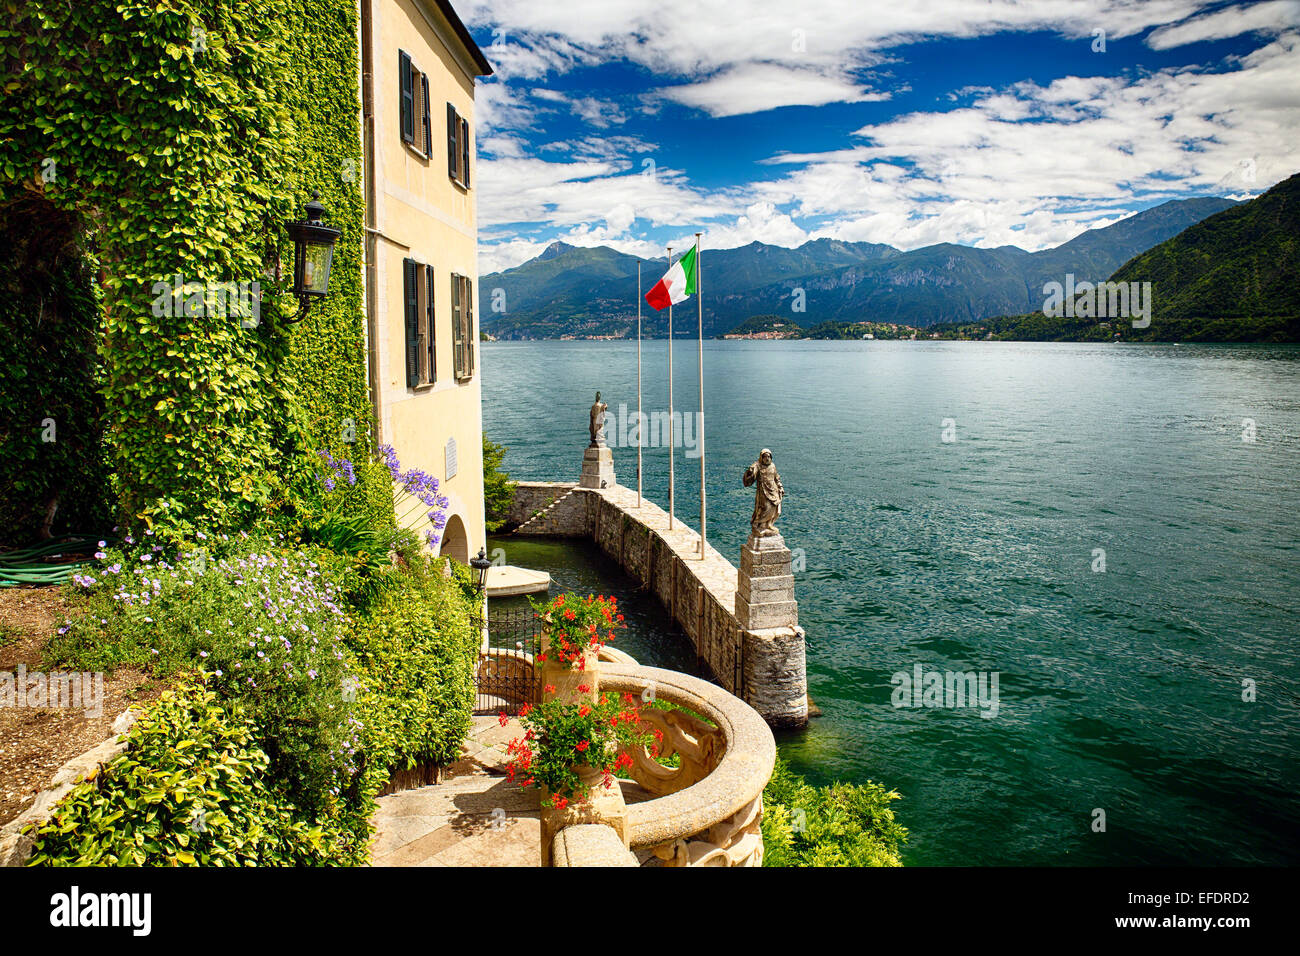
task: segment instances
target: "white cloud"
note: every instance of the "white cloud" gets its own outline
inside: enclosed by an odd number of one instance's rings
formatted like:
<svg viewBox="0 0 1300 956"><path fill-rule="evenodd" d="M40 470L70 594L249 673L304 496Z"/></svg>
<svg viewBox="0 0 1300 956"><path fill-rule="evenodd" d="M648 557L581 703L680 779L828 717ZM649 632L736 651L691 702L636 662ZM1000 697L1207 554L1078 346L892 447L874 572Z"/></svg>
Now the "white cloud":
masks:
<svg viewBox="0 0 1300 956"><path fill-rule="evenodd" d="M1286 29L1300 28L1300 0L1271 0L1254 5L1230 7L1155 30L1147 37L1146 44L1154 49L1163 50L1201 41L1229 38L1249 32L1279 33Z"/></svg>
<svg viewBox="0 0 1300 956"><path fill-rule="evenodd" d="M854 102L888 99L889 93L869 92L841 72L792 67L771 63L748 63L727 69L699 82L661 88L658 94L683 104L700 109L715 117L730 116L758 112L785 106L803 105L816 106L837 102Z"/></svg>
<svg viewBox="0 0 1300 956"><path fill-rule="evenodd" d="M958 108L905 114L849 132L840 149L775 155L758 166L772 175L752 179L739 167L733 184L706 189L693 185L677 170L641 166L657 147L635 136L591 136L530 147L513 135L484 135L479 192L483 272L521 262L541 252L553 237L578 245L605 244L644 256L662 255L661 244L646 237L705 229L705 248L729 248L754 240L792 246L819 237L887 243L905 249L947 240L989 247L1012 244L1031 250L1052 246L1156 202L1197 192L1247 196L1300 169L1300 37L1287 31L1240 59L1142 73L1058 78L1048 83L963 87L944 102ZM548 52L514 68L561 71L576 63L624 59L652 71L642 110L654 110L667 99L719 116L883 95L872 72L892 42L929 35L976 36L999 30L1049 29L1088 44L1095 26L1103 26L1111 40L1160 26L1149 38L1160 49L1248 30L1271 30L1300 0L1228 8L1194 1L1042 0L1033 4L955 0L883 4L863 15L860 0L808 0L793 9L752 2L573 0L562 5L480 0L470 4L481 23L517 17L513 29ZM569 95L534 89L535 102L513 88L491 98L490 118L516 124L536 122L536 107L576 109ZM627 116L617 104L593 97L589 125ZM791 51L791 31L806 23L806 53ZM489 234L508 226L512 239L492 244Z"/></svg>
<svg viewBox="0 0 1300 956"><path fill-rule="evenodd" d="M687 84L666 84L662 93L716 115L734 115L751 109L857 100L874 92L852 78L855 72L879 63L888 48L922 38L988 36L999 32L1048 30L1090 43L1093 29L1103 27L1111 40L1188 19L1214 6L1212 0L1033 0L946 0L878 2L865 6L861 0L803 0L794 6L761 0L568 0L562 4L528 0L465 0L457 6L468 24L506 29L486 51L504 78L536 78L565 72L581 64L621 60L649 70L661 80L684 79ZM766 97L752 97L741 80L750 77L770 88ZM784 75L792 86L778 95L769 87Z"/></svg>
<svg viewBox="0 0 1300 956"><path fill-rule="evenodd" d="M742 211L744 204L724 193L710 193L691 186L680 171L662 166L634 167L631 158L554 163L528 154L479 160L479 224L486 230L506 225L574 231L582 239L639 241L626 233L636 221L647 228L678 227L683 223L708 222ZM574 244L597 244L594 240ZM589 224L605 222L598 228Z"/></svg>
<svg viewBox="0 0 1300 956"><path fill-rule="evenodd" d="M1291 35L1253 52L1232 71L1167 70L1137 79L1061 77L1044 87L1026 83L979 98L971 106L940 113L912 113L855 131L863 145L821 153L774 156L772 163L793 167L782 179L750 184L752 193L778 205L792 205L795 218L817 216L828 220L812 234L850 240L885 242L905 249L943 240L987 246L1014 244L1033 250L1061 243L1082 231L1154 201L1185 196L1190 189L1206 192L1262 190L1300 168L1300 91L1292 79L1300 73L1300 41Z"/></svg>
<svg viewBox="0 0 1300 956"><path fill-rule="evenodd" d="M795 223L789 215L778 211L773 202L759 201L749 205L742 216L736 218L732 224L709 227L702 238L702 247L723 249L734 248L758 241L768 244L795 247L809 240L809 234Z"/></svg>
<svg viewBox="0 0 1300 956"><path fill-rule="evenodd" d="M626 122L626 116L617 104L592 97L581 97L571 101L570 105L573 112L593 127L604 128Z"/></svg>

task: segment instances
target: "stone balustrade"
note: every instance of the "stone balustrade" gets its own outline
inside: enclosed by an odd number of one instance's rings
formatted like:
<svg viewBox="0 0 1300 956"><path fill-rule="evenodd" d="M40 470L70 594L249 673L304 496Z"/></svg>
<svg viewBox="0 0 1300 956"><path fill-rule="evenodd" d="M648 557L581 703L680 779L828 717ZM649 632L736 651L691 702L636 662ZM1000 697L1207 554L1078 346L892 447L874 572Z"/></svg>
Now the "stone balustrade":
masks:
<svg viewBox="0 0 1300 956"><path fill-rule="evenodd" d="M602 488L585 488L569 483L518 483L508 519L517 534L589 538L661 603L719 684L752 705L772 727L797 728L807 724L808 710L804 632L797 624L789 552L775 553L781 539L765 539L760 547L742 549L740 571L711 545L701 557L698 533L647 499L639 499L635 491L614 483ZM785 561L779 568L768 564L774 557Z"/></svg>
<svg viewBox="0 0 1300 956"><path fill-rule="evenodd" d="M643 862L668 866L761 866L764 851L761 834L762 792L774 768L776 750L773 735L763 718L751 707L713 683L674 671L628 663L612 663L607 656L599 665L600 691L674 705L673 709L641 707L643 729L661 734L659 760L642 748L633 753L632 782L622 781L627 815L618 822L629 847ZM572 826L555 833L554 865L608 865L609 834L598 840L592 833L565 838ZM664 766L662 758L679 757L677 767Z"/></svg>

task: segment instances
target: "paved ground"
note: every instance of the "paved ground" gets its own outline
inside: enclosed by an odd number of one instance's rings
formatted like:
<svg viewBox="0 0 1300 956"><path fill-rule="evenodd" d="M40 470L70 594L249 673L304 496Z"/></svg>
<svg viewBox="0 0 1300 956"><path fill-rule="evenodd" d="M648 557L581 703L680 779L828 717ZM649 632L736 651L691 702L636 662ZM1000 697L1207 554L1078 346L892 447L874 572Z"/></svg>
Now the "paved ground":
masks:
<svg viewBox="0 0 1300 956"><path fill-rule="evenodd" d="M464 746L465 759L447 770L439 784L403 791L380 798L372 857L374 866L540 866L540 816L538 791L510 784L504 776L505 744L523 731L513 719L503 728L496 717L475 717L472 733Z"/></svg>

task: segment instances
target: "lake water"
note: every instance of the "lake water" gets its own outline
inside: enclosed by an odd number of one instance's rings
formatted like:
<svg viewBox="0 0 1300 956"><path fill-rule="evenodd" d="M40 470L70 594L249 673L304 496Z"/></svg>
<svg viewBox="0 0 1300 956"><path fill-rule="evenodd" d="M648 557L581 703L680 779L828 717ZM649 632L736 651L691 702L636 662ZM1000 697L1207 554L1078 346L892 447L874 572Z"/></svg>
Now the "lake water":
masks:
<svg viewBox="0 0 1300 956"><path fill-rule="evenodd" d="M781 752L812 781L874 779L904 794L896 810L911 833L908 864L1231 864L1300 862L1300 668L1296 655L1300 599L1300 348L1263 347L904 342L716 342L705 342L709 536L737 564L753 500L740 475L762 447L771 447L787 493L781 529L789 546L803 549L807 569L796 575L811 694L826 713L804 732L780 737ZM636 345L623 342L484 343L482 350L485 429L510 448L506 467L519 480L576 480L596 389L615 413L636 406ZM989 720L976 708L895 708L892 676L922 670L998 673L999 711ZM667 409L666 340L643 345L645 411ZM698 528L699 460L676 451L676 512ZM676 406L698 410L695 342L677 341L674 354ZM667 507L668 449L649 448L644 457L645 494ZM636 448L614 448L619 481L636 487Z"/></svg>

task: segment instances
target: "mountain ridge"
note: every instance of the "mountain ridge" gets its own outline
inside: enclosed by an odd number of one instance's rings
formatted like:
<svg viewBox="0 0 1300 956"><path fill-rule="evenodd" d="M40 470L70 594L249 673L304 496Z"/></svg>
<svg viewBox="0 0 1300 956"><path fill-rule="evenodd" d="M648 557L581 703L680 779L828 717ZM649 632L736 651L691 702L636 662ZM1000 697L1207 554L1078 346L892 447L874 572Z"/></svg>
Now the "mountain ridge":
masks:
<svg viewBox="0 0 1300 956"><path fill-rule="evenodd" d="M987 250L945 242L905 251L886 244L815 238L793 249L755 241L732 249L704 250L705 334L723 334L753 315L779 313L806 328L829 320L895 322L919 327L1029 312L1042 306L1042 285L1073 273L1078 281L1101 281L1133 257L1204 219L1238 205L1219 196L1168 201L1104 227L1088 230L1054 248L1031 252L1010 244ZM636 334L636 257L605 246L579 247L556 241L532 261L480 278L481 301L499 303L499 311L482 311L483 330L499 338L622 337ZM667 315L643 306L643 331L649 337L666 335ZM641 260L643 293L663 274L666 259Z"/></svg>

